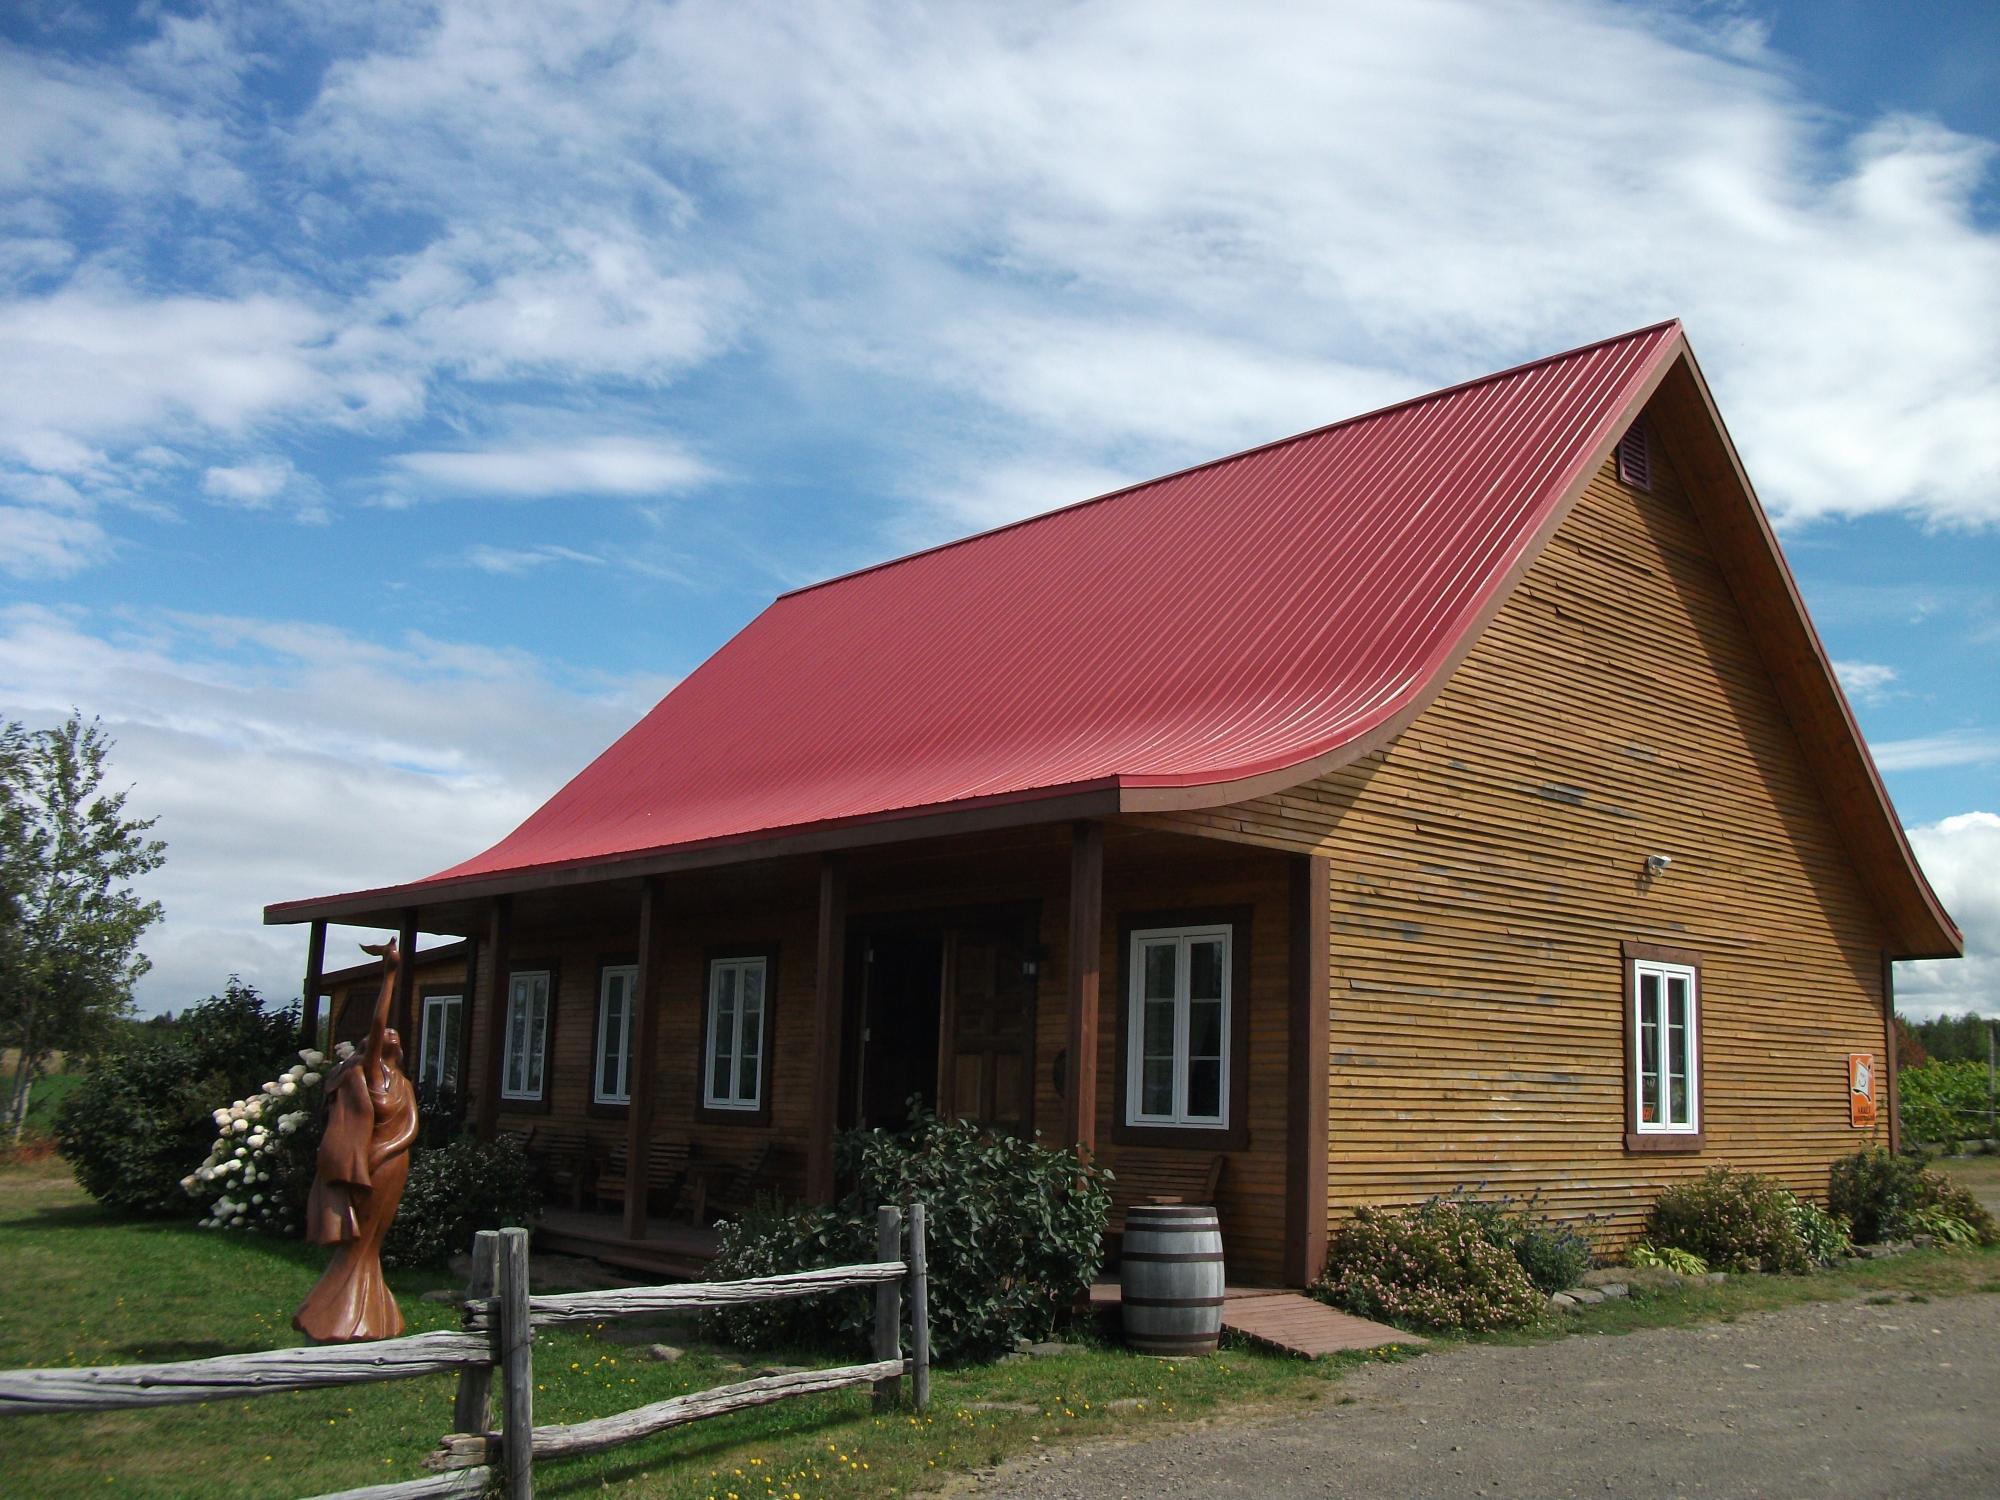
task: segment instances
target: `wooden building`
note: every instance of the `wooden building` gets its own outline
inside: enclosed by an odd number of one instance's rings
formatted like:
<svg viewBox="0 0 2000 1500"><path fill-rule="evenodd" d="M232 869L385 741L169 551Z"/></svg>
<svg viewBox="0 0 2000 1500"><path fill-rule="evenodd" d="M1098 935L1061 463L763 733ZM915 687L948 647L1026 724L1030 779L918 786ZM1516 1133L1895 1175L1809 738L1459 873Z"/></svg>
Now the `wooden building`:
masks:
<svg viewBox="0 0 2000 1500"><path fill-rule="evenodd" d="M795 1195L832 1196L837 1128L900 1123L909 1101L1094 1152L1117 1172L1123 1200L1160 1188L1214 1195L1236 1280L1301 1283L1319 1269L1329 1223L1361 1203L1408 1203L1462 1186L1521 1195L1629 1237L1661 1185L1726 1161L1823 1195L1830 1160L1893 1129L1890 960L1957 955L1962 942L1917 866L1679 325L1669 322L784 596L503 842L461 865L405 886L273 905L267 921L311 923L315 975L328 922L463 936L468 1077L480 1130L526 1129L622 1162L701 1162ZM616 1232L632 1245L659 1231L631 1192Z"/></svg>

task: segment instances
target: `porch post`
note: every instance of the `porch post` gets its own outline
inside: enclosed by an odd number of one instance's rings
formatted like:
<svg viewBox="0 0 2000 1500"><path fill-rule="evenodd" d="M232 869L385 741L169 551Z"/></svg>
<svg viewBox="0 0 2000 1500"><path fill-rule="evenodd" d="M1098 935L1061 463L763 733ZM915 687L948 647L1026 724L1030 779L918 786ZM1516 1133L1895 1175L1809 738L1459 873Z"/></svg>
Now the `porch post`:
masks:
<svg viewBox="0 0 2000 1500"><path fill-rule="evenodd" d="M1064 1117L1065 1139L1087 1154L1095 1154L1099 1044L1100 953L1102 918L1103 828L1098 822L1081 821L1072 826L1068 939L1068 1075Z"/></svg>
<svg viewBox="0 0 2000 1500"><path fill-rule="evenodd" d="M458 1040L458 1051L454 1074L459 1100L465 1100L471 1087L473 1059L472 1034L480 1014L479 965L482 949L479 937L469 936L466 940L465 973Z"/></svg>
<svg viewBox="0 0 2000 1500"><path fill-rule="evenodd" d="M416 1058L420 1047L420 1039L414 1033L414 1006L415 956L418 936L418 909L413 907L402 909L398 945L399 960L392 1013L393 1023L401 1037L406 1060Z"/></svg>
<svg viewBox="0 0 2000 1500"><path fill-rule="evenodd" d="M810 1137L807 1148L807 1201L830 1205L835 1199L834 1137L837 1132L845 983L846 870L838 855L822 857L819 886L814 1047Z"/></svg>
<svg viewBox="0 0 2000 1500"><path fill-rule="evenodd" d="M645 880L641 890L637 968L632 1003L637 1007L636 1022L630 1033L633 1054L628 1063L627 1183L624 1198L624 1234L630 1240L646 1238L650 1158L650 1144L654 1115L654 1080L660 1010L664 1002L665 934L663 880L654 876Z"/></svg>
<svg viewBox="0 0 2000 1500"><path fill-rule="evenodd" d="M1299 855L1291 858L1289 946L1291 992L1288 1013L1288 1105L1287 1114L1285 1280L1293 1286L1309 1285L1324 1268L1328 1230L1329 1035L1331 994L1330 861L1322 856Z"/></svg>
<svg viewBox="0 0 2000 1500"><path fill-rule="evenodd" d="M509 974L511 963L511 896L503 895L495 898L490 909L486 950L490 973L486 1025L488 1040L485 1076L482 1081L478 1103L476 1131L480 1140L492 1141L497 1133L499 1097L503 1076L505 1036L509 998Z"/></svg>
<svg viewBox="0 0 2000 1500"><path fill-rule="evenodd" d="M307 959L302 994L300 1047L317 1047L327 923L323 920L314 920L310 925Z"/></svg>

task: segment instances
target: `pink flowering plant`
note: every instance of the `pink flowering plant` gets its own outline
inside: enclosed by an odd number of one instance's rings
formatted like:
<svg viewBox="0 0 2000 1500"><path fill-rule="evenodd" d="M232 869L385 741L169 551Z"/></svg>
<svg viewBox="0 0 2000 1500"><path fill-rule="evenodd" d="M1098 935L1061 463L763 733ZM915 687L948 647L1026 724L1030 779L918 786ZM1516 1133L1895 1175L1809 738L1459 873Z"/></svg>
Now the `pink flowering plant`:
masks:
<svg viewBox="0 0 2000 1500"><path fill-rule="evenodd" d="M205 1160L181 1181L182 1190L208 1204L202 1227L290 1235L299 1229L304 1199L310 1185L320 1135L323 1078L330 1065L352 1051L353 1043L341 1042L333 1060L312 1047L298 1052L299 1061L251 1094L211 1113L217 1134Z"/></svg>
<svg viewBox="0 0 2000 1500"><path fill-rule="evenodd" d="M1330 1238L1326 1271L1312 1290L1319 1299L1358 1315L1423 1330L1476 1332L1518 1326L1534 1321L1545 1305L1514 1253L1494 1243L1478 1219L1456 1201L1445 1198L1405 1211L1362 1208Z"/></svg>

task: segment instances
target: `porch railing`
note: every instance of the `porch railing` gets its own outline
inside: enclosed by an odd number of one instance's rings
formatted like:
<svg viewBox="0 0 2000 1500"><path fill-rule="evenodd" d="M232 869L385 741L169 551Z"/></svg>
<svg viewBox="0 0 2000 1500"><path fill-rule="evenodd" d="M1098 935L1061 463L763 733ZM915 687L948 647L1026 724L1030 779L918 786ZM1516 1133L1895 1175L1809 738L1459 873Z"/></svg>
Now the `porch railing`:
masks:
<svg viewBox="0 0 2000 1500"><path fill-rule="evenodd" d="M479 1495L497 1481L509 1500L532 1497L534 1461L597 1452L688 1423L795 1397L869 1384L879 1410L896 1404L906 1374L918 1409L929 1400L928 1296L923 1208L913 1204L906 1216L886 1205L877 1214L877 1259L873 1262L735 1282L669 1284L535 1297L530 1285L527 1230L484 1231L476 1237L473 1280L463 1303L465 1330L428 1332L373 1343L281 1349L173 1363L0 1371L0 1416L150 1407L458 1372L452 1431L424 1462L434 1472L417 1479L344 1491L319 1500L390 1500ZM534 1426L533 1336L537 1328L767 1303L870 1286L875 1288L872 1360L864 1363L759 1377L577 1423ZM504 1374L501 1424L492 1427L492 1381L496 1369ZM905 1302L911 1327L911 1353L903 1356L901 1331Z"/></svg>

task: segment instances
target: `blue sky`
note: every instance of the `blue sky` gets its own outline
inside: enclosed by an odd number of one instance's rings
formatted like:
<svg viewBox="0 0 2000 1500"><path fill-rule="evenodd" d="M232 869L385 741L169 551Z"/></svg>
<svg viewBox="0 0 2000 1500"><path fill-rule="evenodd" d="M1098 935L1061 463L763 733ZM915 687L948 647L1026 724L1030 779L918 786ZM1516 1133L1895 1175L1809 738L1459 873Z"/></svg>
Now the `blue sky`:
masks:
<svg viewBox="0 0 2000 1500"><path fill-rule="evenodd" d="M172 849L145 1005L179 1005L238 969L278 994L296 988L298 936L257 925L264 901L427 873L498 837L781 588L1672 314L1683 317L1928 869L1968 932L1973 960L1904 973L1911 1009L2000 1002L2000 280L1992 6L1431 1L1396 5L488 3L24 4L0 17L0 714L48 723L72 705L103 715Z"/></svg>

